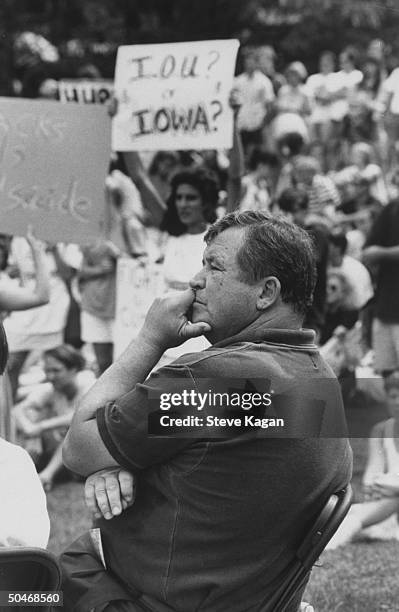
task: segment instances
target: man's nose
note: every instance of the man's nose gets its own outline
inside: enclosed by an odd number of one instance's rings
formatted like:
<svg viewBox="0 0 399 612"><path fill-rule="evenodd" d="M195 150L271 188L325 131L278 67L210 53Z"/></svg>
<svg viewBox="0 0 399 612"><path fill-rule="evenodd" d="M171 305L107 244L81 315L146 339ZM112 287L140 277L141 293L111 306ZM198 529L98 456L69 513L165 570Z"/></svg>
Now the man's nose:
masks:
<svg viewBox="0 0 399 612"><path fill-rule="evenodd" d="M202 271L199 271L189 282L190 287L195 290L202 289L205 287L205 277Z"/></svg>

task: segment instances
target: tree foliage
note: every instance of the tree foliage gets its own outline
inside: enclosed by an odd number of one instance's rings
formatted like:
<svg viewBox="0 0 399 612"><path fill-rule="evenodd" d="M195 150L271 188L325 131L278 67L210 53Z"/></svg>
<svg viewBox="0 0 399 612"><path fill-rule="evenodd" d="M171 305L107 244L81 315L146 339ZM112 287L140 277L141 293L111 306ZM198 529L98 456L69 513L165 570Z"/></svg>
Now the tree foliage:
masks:
<svg viewBox="0 0 399 612"><path fill-rule="evenodd" d="M355 44L363 48L371 38L384 38L395 50L399 45L397 38L397 28L399 24L399 5L397 0L175 0L1 0L0 5L0 85L5 74L12 69L12 43L16 33L25 30L30 30L40 33L59 46L69 39L80 39L86 47L93 43L97 44L97 51L115 50L118 45L124 44L238 37L243 43L256 44L273 44L284 62L294 59L302 59L312 68L320 51L326 48L337 51L347 44ZM110 72L112 64L111 60L105 70ZM98 64L105 61L98 57Z"/></svg>

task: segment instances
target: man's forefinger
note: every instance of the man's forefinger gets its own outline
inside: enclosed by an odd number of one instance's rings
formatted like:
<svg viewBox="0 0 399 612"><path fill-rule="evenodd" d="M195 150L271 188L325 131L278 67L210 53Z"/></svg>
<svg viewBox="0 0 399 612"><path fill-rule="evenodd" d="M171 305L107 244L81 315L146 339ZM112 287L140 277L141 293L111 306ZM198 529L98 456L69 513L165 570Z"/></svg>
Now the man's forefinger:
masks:
<svg viewBox="0 0 399 612"><path fill-rule="evenodd" d="M125 500L129 506L134 502L135 496L135 487L134 476L129 472L125 470L119 470L118 477L122 502Z"/></svg>

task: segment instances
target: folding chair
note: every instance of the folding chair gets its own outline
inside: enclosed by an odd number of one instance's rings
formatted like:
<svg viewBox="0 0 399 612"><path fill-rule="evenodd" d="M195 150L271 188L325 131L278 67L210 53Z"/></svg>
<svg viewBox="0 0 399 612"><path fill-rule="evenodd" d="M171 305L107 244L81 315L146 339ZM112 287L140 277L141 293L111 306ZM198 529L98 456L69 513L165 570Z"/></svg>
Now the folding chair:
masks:
<svg viewBox="0 0 399 612"><path fill-rule="evenodd" d="M60 589L61 579L61 572L59 564L56 557L47 550L38 548L18 547L5 547L0 549L0 591L45 591L54 592ZM22 601L20 607L0 606L0 612L11 611L16 612L29 609L28 610L40 612L50 612L53 610L61 610L61 607L56 608L50 604L43 606L34 606L24 607Z"/></svg>
<svg viewBox="0 0 399 612"><path fill-rule="evenodd" d="M305 586L309 578L313 566L347 514L351 505L352 497L352 490L349 484L346 489L331 495L298 549L292 563L282 584L272 597L259 608L259 612L285 612L297 593Z"/></svg>

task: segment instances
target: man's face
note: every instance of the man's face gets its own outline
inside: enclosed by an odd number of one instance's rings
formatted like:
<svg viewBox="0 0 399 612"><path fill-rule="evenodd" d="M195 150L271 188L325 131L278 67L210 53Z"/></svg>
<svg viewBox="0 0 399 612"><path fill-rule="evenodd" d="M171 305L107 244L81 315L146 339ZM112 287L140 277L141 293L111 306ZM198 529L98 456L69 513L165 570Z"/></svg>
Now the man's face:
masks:
<svg viewBox="0 0 399 612"><path fill-rule="evenodd" d="M193 305L192 322L208 322L213 329L207 336L213 343L236 334L258 318L260 312L256 306L258 297L261 291L262 281L250 285L244 280L242 271L237 261L237 254L244 241L245 232L243 228L233 227L222 232L206 247L203 259L203 269L189 282L196 295Z"/></svg>

